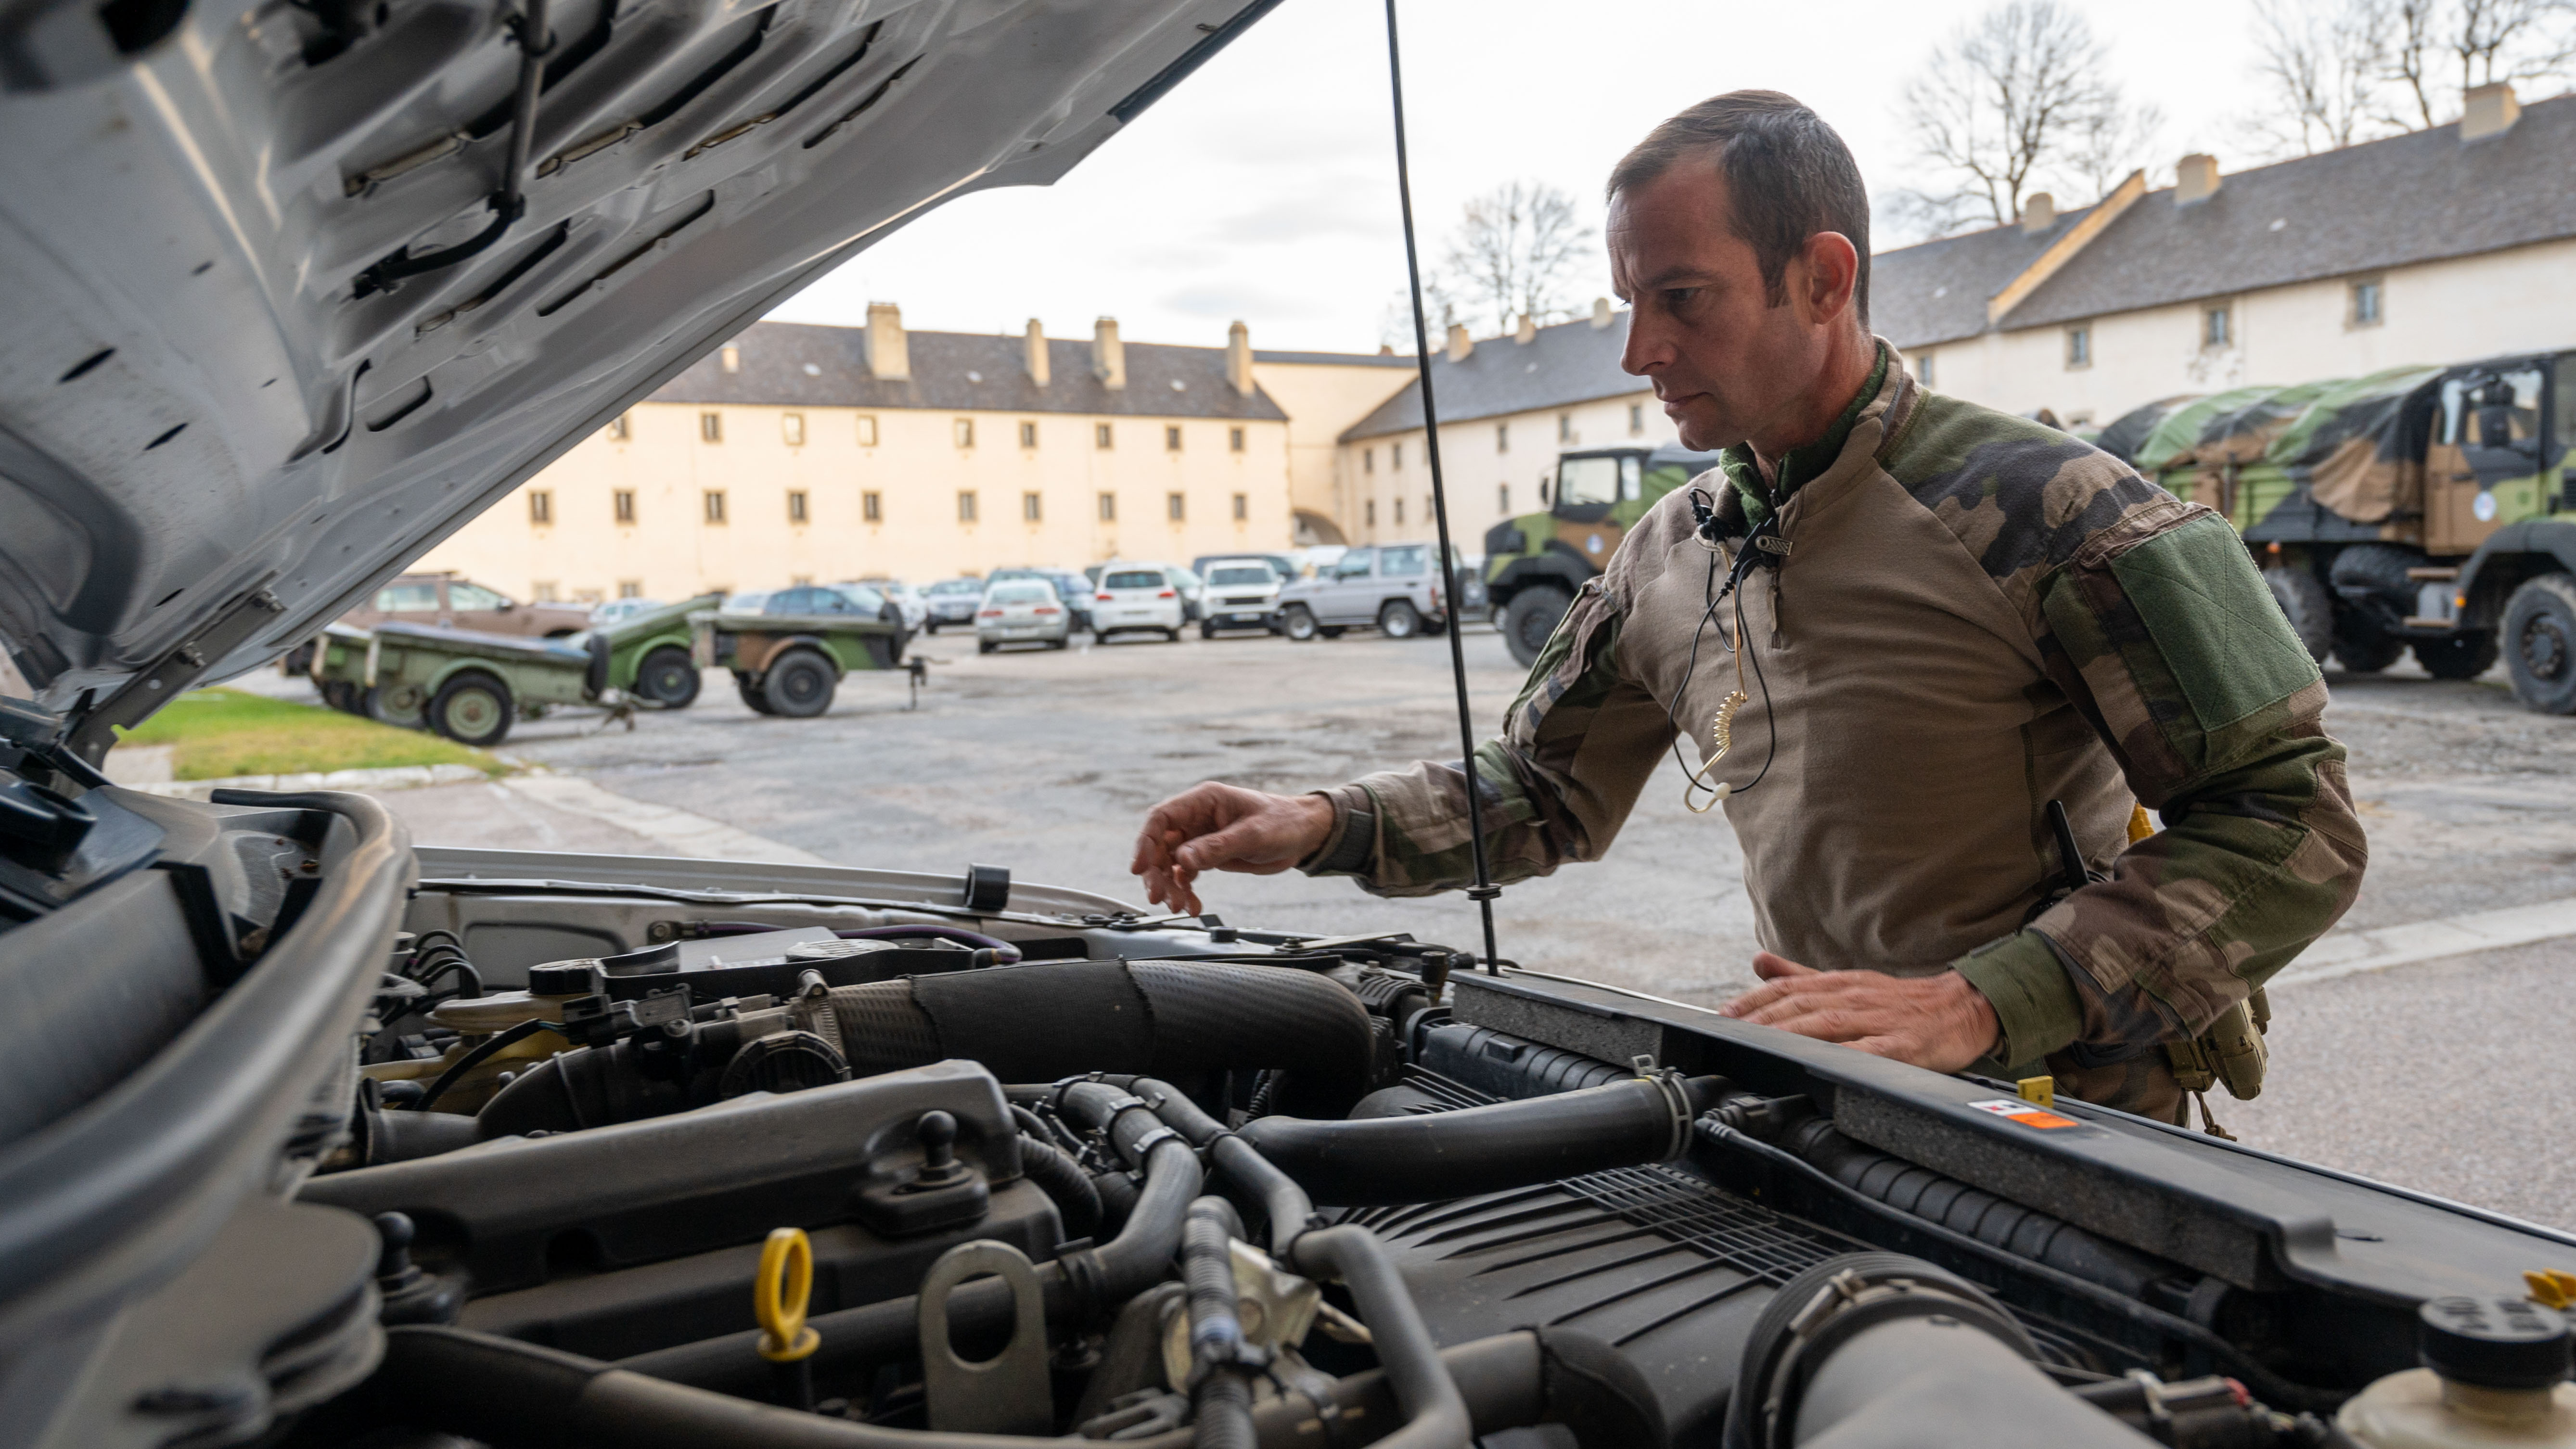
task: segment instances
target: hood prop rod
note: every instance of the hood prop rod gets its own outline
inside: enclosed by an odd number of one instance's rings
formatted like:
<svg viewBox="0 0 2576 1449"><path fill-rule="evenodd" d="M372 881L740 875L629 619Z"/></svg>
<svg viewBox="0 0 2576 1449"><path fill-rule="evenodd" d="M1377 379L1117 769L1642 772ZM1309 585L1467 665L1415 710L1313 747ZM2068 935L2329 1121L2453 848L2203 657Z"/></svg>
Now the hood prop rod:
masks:
<svg viewBox="0 0 2576 1449"><path fill-rule="evenodd" d="M526 212L525 188L545 62L555 47L547 25L548 0L523 0L520 13L506 22L522 54L513 102L511 130L500 187L488 198L493 218L481 232L459 244L414 256L405 249L379 260L355 278L352 287L355 298L391 290L399 280L456 265L492 247Z"/></svg>
<svg viewBox="0 0 2576 1449"><path fill-rule="evenodd" d="M1489 975L1501 975L1493 905L1501 890L1493 881L1483 828L1484 806L1461 635L1463 601L1446 502L1425 307L1410 186L1396 0L1385 0L1396 165L1426 447L1441 568L1449 617L1446 631L1460 732L1474 882L1467 893L1479 906L1484 942L1484 966Z"/></svg>

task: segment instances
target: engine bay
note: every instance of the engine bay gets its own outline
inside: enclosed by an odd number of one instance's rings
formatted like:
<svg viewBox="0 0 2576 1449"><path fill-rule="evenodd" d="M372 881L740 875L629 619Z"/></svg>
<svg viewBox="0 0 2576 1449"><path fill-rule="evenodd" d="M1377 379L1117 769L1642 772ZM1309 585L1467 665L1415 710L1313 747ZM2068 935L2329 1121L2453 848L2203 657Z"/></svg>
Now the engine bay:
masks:
<svg viewBox="0 0 2576 1449"><path fill-rule="evenodd" d="M219 1039L303 1053L275 1127L241 1117L228 1145L260 1169L230 1209L197 1201L167 1273L89 1314L91 1371L51 1402L57 1443L967 1445L1066 1437L1166 1445L2338 1444L2337 1409L2418 1361L2427 1302L2507 1296L2576 1246L2557 1234L2099 1108L2023 1101L2005 1084L1936 1075L1570 977L1506 968L1401 933L1319 938L1134 911L978 866L963 876L404 847L379 809L353 796L263 797L154 811L242 870L189 887L220 907L229 982L194 986L161 1058ZM334 992L307 979L293 1044L276 1016L226 1018L323 936L341 941L379 909ZM40 932L88 929L92 953L169 949L139 908L92 920L75 903L0 940L19 990Z"/></svg>

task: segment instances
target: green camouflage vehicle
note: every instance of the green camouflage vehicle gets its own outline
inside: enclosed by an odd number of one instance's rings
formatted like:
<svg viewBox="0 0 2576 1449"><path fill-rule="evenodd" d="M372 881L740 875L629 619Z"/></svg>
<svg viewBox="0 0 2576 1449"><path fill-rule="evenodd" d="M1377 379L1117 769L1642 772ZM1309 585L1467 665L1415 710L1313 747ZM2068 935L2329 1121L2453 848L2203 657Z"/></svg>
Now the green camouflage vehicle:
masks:
<svg viewBox="0 0 2576 1449"><path fill-rule="evenodd" d="M536 718L558 705L688 707L698 694L699 672L691 657L691 616L721 598L712 594L629 617L607 628L560 638L528 638L397 622L380 623L372 632L333 623L315 643L311 673L326 702L344 710L403 727L424 728L474 746L498 745L517 718Z"/></svg>
<svg viewBox="0 0 2576 1449"><path fill-rule="evenodd" d="M1541 501L1550 503L1548 511L1519 516L1493 527L1485 536L1484 580L1496 621L1515 659L1526 666L1535 659L1583 583L1600 573L1626 531L1661 497L1717 464L1718 456L1670 443L1654 448L1634 446L1574 451L1560 455L1552 496L1543 485Z"/></svg>
<svg viewBox="0 0 2576 1449"><path fill-rule="evenodd" d="M2165 399L2119 418L2104 429L2098 443L2168 489L2225 513L2257 552L2273 592L2312 654L2359 673L2384 669L2408 650L2437 678L2472 679L2503 658L2517 697L2538 712L2576 714L2576 478L2566 466L2576 439L2576 351L2508 356L2462 365L2399 367L2359 378Z"/></svg>
<svg viewBox="0 0 2576 1449"><path fill-rule="evenodd" d="M840 681L848 672L910 670L915 692L923 676L922 664L902 658L910 640L898 605L865 585L800 585L767 593L736 595L719 610L701 609L689 617L694 630L692 656L698 667L724 667L733 674L741 699L756 712L787 717L814 717L828 711Z"/></svg>

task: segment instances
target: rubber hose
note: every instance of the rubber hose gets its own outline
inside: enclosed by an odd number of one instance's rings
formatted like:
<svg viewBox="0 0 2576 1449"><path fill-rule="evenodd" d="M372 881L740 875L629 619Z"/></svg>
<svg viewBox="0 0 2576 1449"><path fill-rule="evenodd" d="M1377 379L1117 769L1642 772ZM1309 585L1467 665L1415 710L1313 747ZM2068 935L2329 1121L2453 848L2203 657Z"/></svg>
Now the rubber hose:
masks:
<svg viewBox="0 0 2576 1449"><path fill-rule="evenodd" d="M1140 1195L1139 1184L1128 1173L1113 1171L1088 1178L1101 1204L1099 1231L1115 1233L1121 1230L1132 1213Z"/></svg>
<svg viewBox="0 0 2576 1449"><path fill-rule="evenodd" d="M1642 1078L1548 1096L1432 1114L1339 1121L1270 1117L1246 1123L1236 1135L1322 1202L1340 1206L1390 1205L1444 1200L1552 1181L1593 1171L1665 1160L1677 1155L1675 1109L1663 1085ZM1682 1084L1693 1116L1729 1089L1723 1078L1701 1077ZM1686 1148L1690 1118L1683 1118L1678 1136Z"/></svg>
<svg viewBox="0 0 2576 1449"><path fill-rule="evenodd" d="M1023 1134L1020 1141L1023 1174L1056 1204L1065 1241L1092 1237L1100 1227L1102 1203L1093 1181L1072 1158L1050 1143Z"/></svg>
<svg viewBox="0 0 2576 1449"><path fill-rule="evenodd" d="M1195 1424L1192 1443L1195 1449L1257 1449L1259 1439L1252 1416L1252 1398L1249 1386L1239 1370L1214 1372L1200 1383L1193 1394Z"/></svg>
<svg viewBox="0 0 2576 1449"><path fill-rule="evenodd" d="M1436 1344L1402 1279L1376 1237L1363 1227L1343 1225L1313 1230L1297 1238L1294 1268L1312 1279L1338 1279L1349 1289L1361 1319L1370 1329L1373 1347L1406 1421L1403 1427L1378 1442L1382 1449L1468 1449L1473 1429L1465 1401L1442 1361Z"/></svg>
<svg viewBox="0 0 2576 1449"><path fill-rule="evenodd" d="M1191 1205L1183 1237L1181 1263L1186 1290L1190 1347L1202 1377L1191 1393L1197 1421L1194 1442L1198 1449L1254 1449L1257 1442L1251 1416L1251 1393L1240 1366L1244 1337L1235 1307L1237 1296L1230 1245L1237 1222L1233 1208L1221 1198L1203 1196Z"/></svg>
<svg viewBox="0 0 2576 1449"><path fill-rule="evenodd" d="M859 1076L957 1058L979 1061L1005 1082L1047 1081L1095 1071L1140 1072L1163 1076L1264 1067L1295 1067L1283 1107L1315 1115L1338 1116L1367 1091L1375 1057L1369 1017L1358 999L1329 978L1290 968L1165 961L1057 961L834 988L830 996L846 1056Z"/></svg>

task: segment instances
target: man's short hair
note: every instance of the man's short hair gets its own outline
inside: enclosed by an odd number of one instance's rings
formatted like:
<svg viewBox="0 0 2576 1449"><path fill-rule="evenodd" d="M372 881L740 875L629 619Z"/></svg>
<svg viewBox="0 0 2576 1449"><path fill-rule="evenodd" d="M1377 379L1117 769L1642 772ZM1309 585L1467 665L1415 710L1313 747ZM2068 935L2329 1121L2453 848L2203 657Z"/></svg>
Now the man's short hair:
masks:
<svg viewBox="0 0 2576 1449"><path fill-rule="evenodd" d="M1870 262L1868 194L1855 163L1839 135L1814 112L1786 94L1762 89L1719 94L1662 122L1613 168L1605 194L1609 198L1652 182L1678 162L1712 152L1730 194L1730 231L1754 249L1771 307L1786 304L1785 267L1813 233L1831 231L1847 237L1859 255L1853 302L1859 323L1867 330Z"/></svg>

